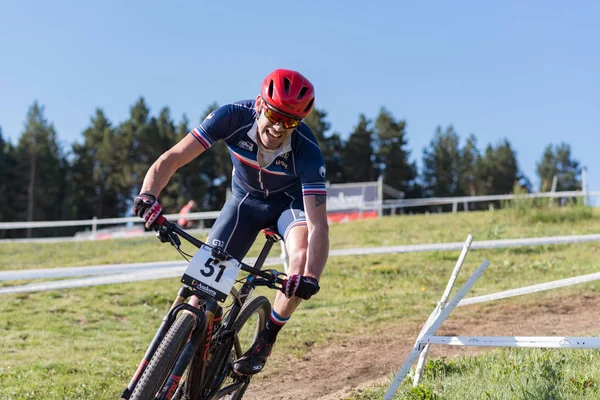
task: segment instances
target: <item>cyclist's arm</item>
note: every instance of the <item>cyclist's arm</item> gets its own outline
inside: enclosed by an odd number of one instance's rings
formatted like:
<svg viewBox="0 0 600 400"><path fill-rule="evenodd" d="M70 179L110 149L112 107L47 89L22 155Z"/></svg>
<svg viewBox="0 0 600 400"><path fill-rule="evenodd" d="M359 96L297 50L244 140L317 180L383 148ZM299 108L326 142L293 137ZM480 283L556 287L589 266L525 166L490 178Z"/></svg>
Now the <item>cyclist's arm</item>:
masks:
<svg viewBox="0 0 600 400"><path fill-rule="evenodd" d="M157 197L173 175L179 168L188 163L196 157L203 153L205 149L192 135L188 134L178 143L159 157L148 170L144 179L141 192L148 192Z"/></svg>
<svg viewBox="0 0 600 400"><path fill-rule="evenodd" d="M326 194L320 194L318 195L306 195L303 197L308 230L308 241L307 260L304 273L305 276L313 277L319 280L325 266L328 257L329 247L329 232L326 208Z"/></svg>
<svg viewBox="0 0 600 400"><path fill-rule="evenodd" d="M150 168L145 177L141 192L149 192L157 197L168 182L177 169L186 164L210 147L217 141L224 138L231 132L238 128L241 120L241 114L238 110L243 107L230 104L220 107L206 117L200 125L191 131L177 144L172 148L163 154Z"/></svg>

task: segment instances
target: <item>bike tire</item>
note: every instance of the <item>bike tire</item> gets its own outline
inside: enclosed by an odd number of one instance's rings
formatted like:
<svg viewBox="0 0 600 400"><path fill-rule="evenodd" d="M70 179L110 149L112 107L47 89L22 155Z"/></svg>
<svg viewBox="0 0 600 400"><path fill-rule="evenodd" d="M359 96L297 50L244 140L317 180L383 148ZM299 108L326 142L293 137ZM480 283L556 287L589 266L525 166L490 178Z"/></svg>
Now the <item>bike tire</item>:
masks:
<svg viewBox="0 0 600 400"><path fill-rule="evenodd" d="M197 318L187 312L183 312L172 325L151 359L149 364L137 384L129 400L149 400L154 399L156 394L162 387L168 377L181 350L189 338L191 333L194 328Z"/></svg>
<svg viewBox="0 0 600 400"><path fill-rule="evenodd" d="M268 299L263 296L258 296L249 299L244 305L233 326L240 344L241 352L238 353L234 347L221 369L220 375L230 374L232 369L233 362L244 354L252 345L258 336L258 334L265 326L271 312L271 305ZM242 398L246 391L250 381L251 377L248 376L244 385L233 393L222 396L216 395L214 399L238 400Z"/></svg>
<svg viewBox="0 0 600 400"><path fill-rule="evenodd" d="M253 297L246 301L232 327L237 335L237 339L240 344L241 352L237 352L235 346L225 349L215 349L215 355L216 357L212 366L212 371L207 371L207 376L213 377L212 381L208 385L213 386L216 382L220 381L219 390L234 382L231 375L233 362L240 357L247 351L256 339L259 333L265 326L271 312L271 305L268 299L263 296ZM218 393L212 397L212 400L224 399L229 400L238 400L242 398L249 384L250 377L244 377L244 384L238 389L231 393L221 394ZM191 368L200 368L201 366L192 364Z"/></svg>

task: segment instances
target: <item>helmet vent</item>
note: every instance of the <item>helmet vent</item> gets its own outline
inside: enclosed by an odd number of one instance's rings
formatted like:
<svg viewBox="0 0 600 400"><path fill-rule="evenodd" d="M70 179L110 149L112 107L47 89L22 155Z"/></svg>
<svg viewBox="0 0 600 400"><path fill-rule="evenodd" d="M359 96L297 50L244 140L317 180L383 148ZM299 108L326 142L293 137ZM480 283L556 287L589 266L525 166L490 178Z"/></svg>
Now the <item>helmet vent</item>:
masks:
<svg viewBox="0 0 600 400"><path fill-rule="evenodd" d="M272 80L270 80L269 88L268 90L268 94L270 98L273 98L273 91L274 81Z"/></svg>
<svg viewBox="0 0 600 400"><path fill-rule="evenodd" d="M299 93L298 97L296 98L299 100L305 95L308 89L306 86L303 86Z"/></svg>
<svg viewBox="0 0 600 400"><path fill-rule="evenodd" d="M309 103L305 109L304 108L304 112L308 112L312 107L314 102L314 98L312 99L311 99Z"/></svg>
<svg viewBox="0 0 600 400"><path fill-rule="evenodd" d="M287 77L285 78L284 79L284 89L287 95L288 94L289 94L290 87L291 83L289 79Z"/></svg>

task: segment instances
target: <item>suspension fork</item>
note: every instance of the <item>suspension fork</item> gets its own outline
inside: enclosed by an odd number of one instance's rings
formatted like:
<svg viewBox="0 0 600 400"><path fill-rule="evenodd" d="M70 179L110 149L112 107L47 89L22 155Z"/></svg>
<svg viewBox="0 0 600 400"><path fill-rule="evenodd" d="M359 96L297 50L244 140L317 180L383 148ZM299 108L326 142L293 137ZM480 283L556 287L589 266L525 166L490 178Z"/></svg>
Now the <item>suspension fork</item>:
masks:
<svg viewBox="0 0 600 400"><path fill-rule="evenodd" d="M178 313L185 309L193 313L202 321L203 317L197 308L196 308L184 303L185 299L189 297L193 292L189 287L185 286L179 290L178 295L174 301L169 312L165 316L162 321L160 326L155 335L136 371L128 385L121 395L121 400L128 400L133 392L139 380L149 363L152 357L168 331L175 320Z"/></svg>
<svg viewBox="0 0 600 400"><path fill-rule="evenodd" d="M216 328L221 323L222 315L222 309L215 300L211 300L206 303L205 317L205 328L204 330L205 334L203 338L203 348L201 354L202 359L199 388L204 388L206 381L208 366L212 361L213 354L209 351L212 338Z"/></svg>
<svg viewBox="0 0 600 400"><path fill-rule="evenodd" d="M159 394L158 395L157 400L170 400L176 392L180 381L186 369L199 348L206 333L206 319L205 315L195 308L186 303L182 303L178 307L194 312L199 317L196 328L193 332L191 337L184 346L178 357L174 367L171 371L171 373Z"/></svg>

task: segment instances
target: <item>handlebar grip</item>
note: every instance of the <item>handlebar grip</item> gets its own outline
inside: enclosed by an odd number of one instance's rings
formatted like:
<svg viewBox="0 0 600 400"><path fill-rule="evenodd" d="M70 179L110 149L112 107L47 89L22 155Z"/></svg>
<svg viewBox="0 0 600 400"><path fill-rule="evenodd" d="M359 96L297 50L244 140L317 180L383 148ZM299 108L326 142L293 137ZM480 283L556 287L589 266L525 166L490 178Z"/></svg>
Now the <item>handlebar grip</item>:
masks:
<svg viewBox="0 0 600 400"><path fill-rule="evenodd" d="M167 220L163 215L159 215L155 222L158 225L163 226Z"/></svg>

